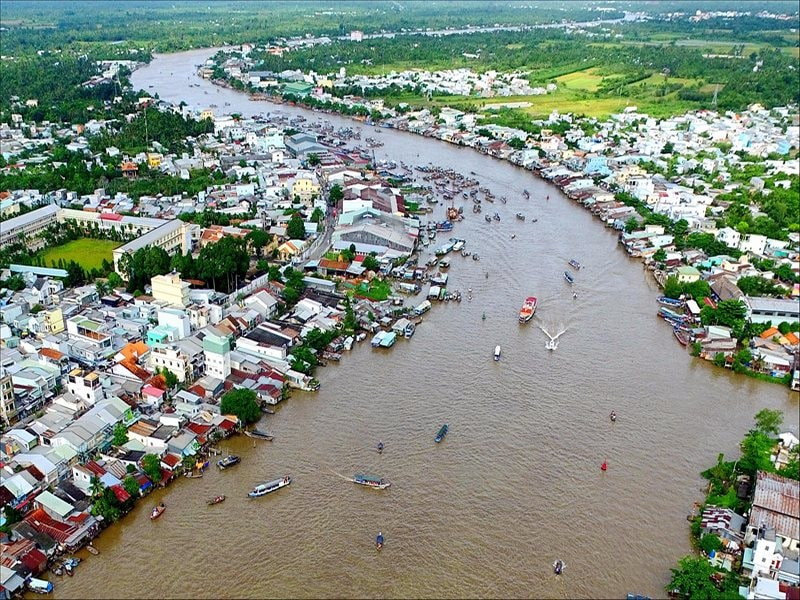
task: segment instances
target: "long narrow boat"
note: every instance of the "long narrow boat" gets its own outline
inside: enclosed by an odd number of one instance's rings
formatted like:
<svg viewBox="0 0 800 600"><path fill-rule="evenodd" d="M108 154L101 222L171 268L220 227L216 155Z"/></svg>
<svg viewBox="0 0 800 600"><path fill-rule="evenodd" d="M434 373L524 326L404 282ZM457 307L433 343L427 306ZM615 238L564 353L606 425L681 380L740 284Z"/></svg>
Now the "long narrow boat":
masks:
<svg viewBox="0 0 800 600"><path fill-rule="evenodd" d="M577 270L581 270L582 266L576 259L570 259L568 262L569 265Z"/></svg>
<svg viewBox="0 0 800 600"><path fill-rule="evenodd" d="M290 484L292 480L290 476L285 476L285 477L260 484L255 487L252 491L248 493L248 496L252 498L260 497L278 490Z"/></svg>
<svg viewBox="0 0 800 600"><path fill-rule="evenodd" d="M160 517L166 509L165 503L161 503L154 507L151 512L150 519L154 520Z"/></svg>
<svg viewBox="0 0 800 600"><path fill-rule="evenodd" d="M525 301L519 313L519 323L526 323L530 321L534 314L537 306L537 297L528 297Z"/></svg>
<svg viewBox="0 0 800 600"><path fill-rule="evenodd" d="M680 344L684 346L688 346L691 338L689 332L684 329L680 327L674 327L673 332L676 338Z"/></svg>
<svg viewBox="0 0 800 600"><path fill-rule="evenodd" d="M225 495L218 495L208 500L207 503L209 506L218 504L224 501L226 497Z"/></svg>
<svg viewBox="0 0 800 600"><path fill-rule="evenodd" d="M656 299L658 303L664 306L671 307L680 307L685 303L681 300L671 298L664 296L660 296Z"/></svg>
<svg viewBox="0 0 800 600"><path fill-rule="evenodd" d="M571 285L574 283L574 279L570 273L566 271L564 273L564 277L567 282Z"/></svg>
<svg viewBox="0 0 800 600"><path fill-rule="evenodd" d="M435 438L435 443L440 443L444 438L447 435L449 428L447 424L444 424L440 429L437 434Z"/></svg>
<svg viewBox="0 0 800 600"><path fill-rule="evenodd" d="M217 465L219 469L223 470L230 467L234 466L240 462L240 457L236 455L229 455L217 461Z"/></svg>
<svg viewBox="0 0 800 600"><path fill-rule="evenodd" d="M355 474L352 480L354 483L375 489L382 490L391 486L391 483L378 476L363 474Z"/></svg>
<svg viewBox="0 0 800 600"><path fill-rule="evenodd" d="M245 431L245 435L252 438L259 439L267 441L272 441L274 437L270 434L264 431L258 429L254 429L251 431Z"/></svg>

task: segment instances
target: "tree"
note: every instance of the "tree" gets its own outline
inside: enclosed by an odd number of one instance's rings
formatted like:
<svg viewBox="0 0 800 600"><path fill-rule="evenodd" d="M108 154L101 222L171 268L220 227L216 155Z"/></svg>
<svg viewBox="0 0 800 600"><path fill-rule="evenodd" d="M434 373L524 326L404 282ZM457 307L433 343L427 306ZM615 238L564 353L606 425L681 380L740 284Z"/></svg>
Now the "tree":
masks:
<svg viewBox="0 0 800 600"><path fill-rule="evenodd" d="M667 256L666 252L663 248L659 248L653 255L653 259L657 262L661 263L665 261Z"/></svg>
<svg viewBox="0 0 800 600"><path fill-rule="evenodd" d="M714 365L720 367L724 367L726 363L726 357L724 353L719 352L715 354L712 361Z"/></svg>
<svg viewBox="0 0 800 600"><path fill-rule="evenodd" d="M719 597L719 592L711 578L715 571L706 558L686 556L679 561L678 568L672 570L672 577L665 589L668 593L676 592L681 598L694 599L707 599Z"/></svg>
<svg viewBox="0 0 800 600"><path fill-rule="evenodd" d="M777 436L780 432L780 428L783 422L783 415L782 411L769 409L765 408L756 413L755 417L756 429L761 432L767 435L773 434Z"/></svg>
<svg viewBox="0 0 800 600"><path fill-rule="evenodd" d="M127 429L123 423L117 423L114 427L113 431L112 444L114 446L121 446L128 442L128 434Z"/></svg>
<svg viewBox="0 0 800 600"><path fill-rule="evenodd" d="M259 229L253 229L244 238L255 251L257 257L262 257L263 248L269 244L271 240L271 234Z"/></svg>
<svg viewBox="0 0 800 600"><path fill-rule="evenodd" d="M754 477L758 471L774 472L774 465L771 460L771 453L775 443L771 437L762 431L756 430L751 430L742 441L740 445L742 456L739 461L739 468L744 472Z"/></svg>
<svg viewBox="0 0 800 600"><path fill-rule="evenodd" d="M712 551L718 551L722 548L722 544L719 536L712 534L708 534L702 536L699 542L699 546L702 551L708 556Z"/></svg>
<svg viewBox="0 0 800 600"><path fill-rule="evenodd" d="M371 271L376 271L380 268L380 264L374 255L375 254L370 254L363 259L362 265L366 270Z"/></svg>
<svg viewBox="0 0 800 600"><path fill-rule="evenodd" d="M124 490L134 498L138 497L140 494L140 488L138 483L135 478L128 474L122 481L122 486Z"/></svg>
<svg viewBox="0 0 800 600"><path fill-rule="evenodd" d="M152 481L154 485L158 485L161 480L161 464L160 457L154 454L146 454L141 458L142 469L147 477Z"/></svg>
<svg viewBox="0 0 800 600"><path fill-rule="evenodd" d="M344 196L344 192L339 184L334 184L329 191L329 205L337 205L338 201L342 200Z"/></svg>
<svg viewBox="0 0 800 600"><path fill-rule="evenodd" d="M90 483L89 490L90 494L94 499L100 496L105 486L100 479L100 478L95 475L90 478Z"/></svg>
<svg viewBox="0 0 800 600"><path fill-rule="evenodd" d="M345 311L345 315L343 323L343 332L351 335L355 333L357 326L357 322L350 297L351 296L345 296L344 302Z"/></svg>
<svg viewBox="0 0 800 600"><path fill-rule="evenodd" d="M156 371L165 378L165 382L168 390L174 389L178 385L179 381L177 376L165 367L161 367Z"/></svg>
<svg viewBox="0 0 800 600"><path fill-rule="evenodd" d="M665 280L664 291L664 295L669 298L677 299L681 297L682 291L682 287L678 280L677 276L670 276Z"/></svg>
<svg viewBox="0 0 800 600"><path fill-rule="evenodd" d="M321 162L321 160L318 154L314 153L309 153L308 157L307 158L307 162L309 166L314 167L318 166Z"/></svg>
<svg viewBox="0 0 800 600"><path fill-rule="evenodd" d="M289 239L305 239L306 232L304 222L302 218L298 214L294 214L289 221L287 227L286 234Z"/></svg>
<svg viewBox="0 0 800 600"><path fill-rule="evenodd" d="M625 233L631 233L637 230L640 225L638 219L631 217L625 221Z"/></svg>
<svg viewBox="0 0 800 600"><path fill-rule="evenodd" d="M316 207L312 213L310 220L315 223L318 223L324 219L324 212L318 207Z"/></svg>
<svg viewBox="0 0 800 600"><path fill-rule="evenodd" d="M258 421L261 415L258 400L256 394L252 390L242 389L235 389L226 393L222 398L220 406L220 410L222 414L231 414L236 415L239 419L245 423L252 423Z"/></svg>

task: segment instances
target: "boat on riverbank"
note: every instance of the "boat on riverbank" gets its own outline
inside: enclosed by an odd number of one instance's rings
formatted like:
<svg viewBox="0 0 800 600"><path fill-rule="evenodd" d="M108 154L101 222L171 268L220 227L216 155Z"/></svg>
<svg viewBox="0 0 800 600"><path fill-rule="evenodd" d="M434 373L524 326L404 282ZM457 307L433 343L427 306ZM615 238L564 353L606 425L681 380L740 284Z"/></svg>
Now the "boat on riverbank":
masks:
<svg viewBox="0 0 800 600"><path fill-rule="evenodd" d="M440 443L444 438L447 435L449 428L447 424L444 424L440 429L435 437L435 441L436 443Z"/></svg>
<svg viewBox="0 0 800 600"><path fill-rule="evenodd" d="M519 323L526 323L530 321L534 314L537 306L537 297L528 297L525 301L519 313Z"/></svg>
<svg viewBox="0 0 800 600"><path fill-rule="evenodd" d="M691 340L691 334L684 328L679 326L675 326L673 330L674 335L678 342L683 346L688 346Z"/></svg>
<svg viewBox="0 0 800 600"><path fill-rule="evenodd" d="M292 478L287 475L282 478L263 483L255 486L253 490L247 494L252 498L260 497L276 491L291 484Z"/></svg>
<svg viewBox="0 0 800 600"><path fill-rule="evenodd" d="M670 307L681 307L685 304L682 300L670 298L666 296L659 296L656 301L663 306Z"/></svg>
<svg viewBox="0 0 800 600"><path fill-rule="evenodd" d="M226 469L236 465L241 461L240 457L237 455L229 455L217 461L217 465L220 470Z"/></svg>
<svg viewBox="0 0 800 600"><path fill-rule="evenodd" d="M260 439L266 441L273 441L274 436L265 431L260 430L256 428L249 431L245 431L245 435L252 438L256 439Z"/></svg>
<svg viewBox="0 0 800 600"><path fill-rule="evenodd" d="M382 490L391 486L391 482L385 481L382 477L364 474L357 474L352 478L352 482L361 485L375 489Z"/></svg>
<svg viewBox="0 0 800 600"><path fill-rule="evenodd" d="M569 272L565 271L564 273L564 277L567 282L571 285L574 283L574 279L572 275Z"/></svg>

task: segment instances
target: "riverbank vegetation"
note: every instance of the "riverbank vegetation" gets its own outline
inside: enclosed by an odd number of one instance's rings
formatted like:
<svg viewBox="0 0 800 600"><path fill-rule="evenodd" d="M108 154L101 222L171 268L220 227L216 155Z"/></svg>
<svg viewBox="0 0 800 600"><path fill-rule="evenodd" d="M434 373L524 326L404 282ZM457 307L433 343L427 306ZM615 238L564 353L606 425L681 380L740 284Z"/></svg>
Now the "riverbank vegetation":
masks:
<svg viewBox="0 0 800 600"><path fill-rule="evenodd" d="M738 573L741 567L741 556L729 572L711 564L708 558L722 549L722 542L717 535L703 532L701 524L702 514L705 509L712 506L730 509L739 514L744 514L750 509L751 495L741 491L750 490L758 472L763 471L800 481L800 472L797 447L789 453L788 462L777 468L774 449L778 446L777 436L783 423L783 412L764 408L755 415L754 424L740 443L741 456L736 461L726 461L724 454L719 454L716 465L701 473L708 482L706 497L703 503L697 505L691 520L691 537L693 546L698 554L683 557L672 571L670 582L665 588L668 593L680 598L739 599L738 586L743 583Z"/></svg>

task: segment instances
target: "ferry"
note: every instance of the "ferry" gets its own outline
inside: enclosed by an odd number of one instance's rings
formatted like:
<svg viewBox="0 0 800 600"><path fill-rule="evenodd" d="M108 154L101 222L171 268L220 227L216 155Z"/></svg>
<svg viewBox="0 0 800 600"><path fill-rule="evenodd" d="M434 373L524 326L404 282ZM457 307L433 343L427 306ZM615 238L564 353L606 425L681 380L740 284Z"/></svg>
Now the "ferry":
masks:
<svg viewBox="0 0 800 600"><path fill-rule="evenodd" d="M248 493L248 496L252 498L260 497L278 490L291 484L291 476L285 476L285 477L257 485L252 491Z"/></svg>
<svg viewBox="0 0 800 600"><path fill-rule="evenodd" d="M534 314L537 306L537 297L528 297L525 301L519 313L519 323L526 323L530 321Z"/></svg>
<svg viewBox="0 0 800 600"><path fill-rule="evenodd" d="M222 470L233 466L239 463L241 459L236 455L229 455L218 461L217 464L218 468Z"/></svg>
<svg viewBox="0 0 800 600"><path fill-rule="evenodd" d="M501 349L500 345L495 346L494 355L494 360L499 362L501 354Z"/></svg>
<svg viewBox="0 0 800 600"><path fill-rule="evenodd" d="M566 271L564 273L564 277L567 282L571 285L574 283L574 279L570 273Z"/></svg>
<svg viewBox="0 0 800 600"><path fill-rule="evenodd" d="M444 424L440 429L435 437L435 441L436 443L440 443L444 438L448 432L449 428L447 424Z"/></svg>
<svg viewBox="0 0 800 600"><path fill-rule="evenodd" d="M363 474L357 474L352 478L353 483L366 486L375 489L382 490L391 486L391 482L385 481L381 477Z"/></svg>
<svg viewBox="0 0 800 600"><path fill-rule="evenodd" d="M581 270L582 266L576 259L569 259L568 264L572 267L577 270Z"/></svg>

